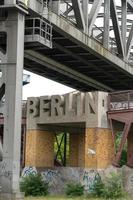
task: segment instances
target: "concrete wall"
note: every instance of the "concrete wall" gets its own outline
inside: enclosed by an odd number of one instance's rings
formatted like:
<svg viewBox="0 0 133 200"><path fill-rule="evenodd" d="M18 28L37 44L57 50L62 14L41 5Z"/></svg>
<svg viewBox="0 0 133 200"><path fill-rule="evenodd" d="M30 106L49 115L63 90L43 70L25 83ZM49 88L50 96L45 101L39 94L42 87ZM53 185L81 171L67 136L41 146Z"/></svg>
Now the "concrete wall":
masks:
<svg viewBox="0 0 133 200"><path fill-rule="evenodd" d="M123 178L123 182L124 186L125 189L128 193L133 194L133 169L132 169L125 166L122 168L120 168L110 167L103 170L99 170L84 168L60 167L52 169L43 169L40 171L35 168L36 167L30 168L32 167L26 167L23 171L22 176L27 176L29 173L36 174L38 170L38 172L41 173L44 180L49 183L50 190L50 194L60 194L64 193L64 189L67 183L72 182L70 181L80 182L83 186L84 184L86 192L91 192L94 184L99 177L100 177L103 179L107 176L109 176L112 172L121 174Z"/></svg>

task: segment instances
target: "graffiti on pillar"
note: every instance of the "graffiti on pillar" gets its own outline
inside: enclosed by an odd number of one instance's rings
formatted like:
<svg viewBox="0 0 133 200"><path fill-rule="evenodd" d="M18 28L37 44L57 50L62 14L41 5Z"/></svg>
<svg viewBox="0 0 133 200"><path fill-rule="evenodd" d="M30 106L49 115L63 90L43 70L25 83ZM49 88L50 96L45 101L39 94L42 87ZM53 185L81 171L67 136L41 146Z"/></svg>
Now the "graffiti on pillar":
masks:
<svg viewBox="0 0 133 200"><path fill-rule="evenodd" d="M48 184L53 186L57 185L58 178L59 176L59 172L56 170L49 170L41 172L41 174L43 178L43 180L47 182Z"/></svg>
<svg viewBox="0 0 133 200"><path fill-rule="evenodd" d="M89 192L92 192L95 184L99 179L101 179L100 175L99 174L99 173L94 170L90 170L92 171L87 172L89 171L84 171L83 178L83 180L82 180L85 187L85 190Z"/></svg>
<svg viewBox="0 0 133 200"><path fill-rule="evenodd" d="M23 177L27 176L31 174L36 175L37 173L37 171L35 167L25 167L22 172L22 177Z"/></svg>
<svg viewBox="0 0 133 200"><path fill-rule="evenodd" d="M8 170L8 166L6 162L1 162L0 165L0 178L5 178L11 180L12 178L12 171Z"/></svg>

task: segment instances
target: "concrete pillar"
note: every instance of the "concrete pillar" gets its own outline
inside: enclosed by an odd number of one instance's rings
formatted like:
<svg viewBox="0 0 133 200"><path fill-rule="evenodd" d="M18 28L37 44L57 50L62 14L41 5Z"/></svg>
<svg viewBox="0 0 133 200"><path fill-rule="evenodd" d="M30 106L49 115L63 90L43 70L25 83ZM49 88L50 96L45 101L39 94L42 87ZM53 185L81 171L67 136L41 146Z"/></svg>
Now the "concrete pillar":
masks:
<svg viewBox="0 0 133 200"><path fill-rule="evenodd" d="M0 164L0 184L2 187L2 199L6 200L7 199L17 199L16 194L19 193L19 185L20 163L20 157L21 135L21 116L22 94L22 86L23 64L24 42L24 15L14 10L8 12L8 18L6 22L7 42L7 64L4 68L6 71L6 79L5 98L5 102L4 125L4 135L3 156L3 160Z"/></svg>
<svg viewBox="0 0 133 200"><path fill-rule="evenodd" d="M96 92L98 93L94 93L94 97L92 96L92 103L90 100L86 102L86 111L88 108L88 115L85 134L86 134L85 139L85 167L90 168L105 168L112 164L113 163L113 159L115 154L113 140L112 134L108 124L107 113L108 106L107 97L107 93L101 92ZM88 96L88 100L91 97Z"/></svg>
<svg viewBox="0 0 133 200"><path fill-rule="evenodd" d="M78 141L79 143L78 139L77 134L70 133L70 135L69 140L70 138L69 145L70 145L69 148L70 148L69 151L69 166L72 167L77 167L78 165Z"/></svg>
<svg viewBox="0 0 133 200"><path fill-rule="evenodd" d="M28 130L26 134L26 156L25 165L28 166L33 166L37 168L54 167L54 133L48 131L36 130Z"/></svg>
<svg viewBox="0 0 133 200"><path fill-rule="evenodd" d="M114 158L114 147L112 138L112 134L110 129L100 128L88 128L86 129L85 146L85 167L88 168L94 168L98 169L105 168L112 164L112 162Z"/></svg>
<svg viewBox="0 0 133 200"><path fill-rule="evenodd" d="M133 127L131 127L131 129L128 135L127 142L127 165L131 167L133 167Z"/></svg>
<svg viewBox="0 0 133 200"><path fill-rule="evenodd" d="M84 167L85 163L85 133L70 133L70 151L69 166L72 167Z"/></svg>

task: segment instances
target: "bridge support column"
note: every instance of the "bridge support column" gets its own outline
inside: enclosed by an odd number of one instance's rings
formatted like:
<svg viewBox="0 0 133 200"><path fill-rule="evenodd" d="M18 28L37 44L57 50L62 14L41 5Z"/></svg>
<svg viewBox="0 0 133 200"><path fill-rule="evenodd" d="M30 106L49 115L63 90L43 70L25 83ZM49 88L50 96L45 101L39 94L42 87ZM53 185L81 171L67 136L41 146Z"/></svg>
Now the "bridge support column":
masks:
<svg viewBox="0 0 133 200"><path fill-rule="evenodd" d="M6 77L5 98L5 102L4 125L4 133L3 156L3 160L0 164L0 185L2 186L2 190L1 199L4 200L8 199L12 200L17 199L22 199L19 190L19 186L20 164L20 157L21 135L21 116L22 94L22 87L23 65L24 41L24 15L19 13L13 9L12 11L8 11L8 18L5 24L7 35L7 56L6 60L7 64L2 66L6 72Z"/></svg>
<svg viewBox="0 0 133 200"><path fill-rule="evenodd" d="M85 165L85 133L70 133L70 156L69 165L72 167L84 167Z"/></svg>
<svg viewBox="0 0 133 200"><path fill-rule="evenodd" d="M54 133L48 131L38 130L28 130L26 134L26 158L25 165L28 166L33 166L37 168L54 167Z"/></svg>
<svg viewBox="0 0 133 200"><path fill-rule="evenodd" d="M88 128L86 129L85 144L85 167L88 168L97 168L102 169L100 168L105 168L112 164L112 162L114 155L114 147L112 138L112 134L110 130L111 129L99 128Z"/></svg>

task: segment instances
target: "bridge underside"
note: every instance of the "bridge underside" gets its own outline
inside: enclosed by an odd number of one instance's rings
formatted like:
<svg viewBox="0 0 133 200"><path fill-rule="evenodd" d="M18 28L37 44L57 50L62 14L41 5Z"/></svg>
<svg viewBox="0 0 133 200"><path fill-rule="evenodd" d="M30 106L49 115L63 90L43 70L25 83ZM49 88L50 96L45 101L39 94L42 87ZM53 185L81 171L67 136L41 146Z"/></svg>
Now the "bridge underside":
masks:
<svg viewBox="0 0 133 200"><path fill-rule="evenodd" d="M132 9L128 8L126 13L119 6L114 6L114 0L112 0L110 4L105 1L105 11L108 5L108 12L111 13L111 19L108 13L108 19L106 19L106 12L101 15L101 14L94 10L98 9L103 6L102 1L95 0L88 18L88 34L84 26L84 22L82 15L87 4L83 1L82 3L84 8L81 13L79 1L72 1L72 5L67 2L69 9L67 10L68 14L72 8L74 11L76 24L74 23L57 12L50 10L52 9L46 8L47 12L43 14L38 11L33 11L31 6L36 2L38 4L34 7L37 8L39 3L35 1L29 2L28 16L26 15L26 27L29 32L31 29L31 24L27 22L29 18L34 20L36 18L44 21L48 24L52 24L53 30L51 36L52 46L43 45L33 39L33 41L25 40L24 68L32 72L51 79L81 91L104 90L102 91L128 90L133 88L133 68L128 59L132 45L132 28L131 28L127 44L127 53L124 49L125 41L124 34L127 26L124 27L124 18L128 12L131 13ZM98 20L103 17L105 22L108 22L108 30L106 26L98 28L101 30L105 27L105 30L99 33L95 24L94 23L98 15ZM2 53L6 53L6 37L3 30L0 34L0 50ZM110 38L110 33L113 27L109 27L110 20L112 20L115 38ZM37 27L32 27L33 31L31 35L32 36L38 37L34 31L38 30L38 24ZM119 19L119 15L123 15L122 27L120 27ZM91 32L97 32L98 35L95 38ZM4 9L8 11L7 7L3 7L1 11L4 13ZM56 0L58 7L62 2ZM114 7L113 11L109 9L109 5ZM128 6L132 4L128 0ZM128 19L128 23L133 21ZM121 28L123 32L120 34ZM121 34L123 34L123 41L121 35ZM26 32L25 33L25 37L27 37ZM113 48L111 45L113 41ZM93 16L94 12L96 16ZM79 11L77 8L78 5Z"/></svg>
<svg viewBox="0 0 133 200"><path fill-rule="evenodd" d="M51 11L49 13L47 20L51 23L53 27L52 40L53 46L52 48L48 48L35 43L25 43L25 58L24 67L28 70L61 83L82 91L103 90L103 91L126 90L132 89L133 81L133 71L132 67L129 63L125 61L119 53L112 53L111 50L107 49L97 40L78 29L75 25L68 21L63 17L58 15Z"/></svg>
<svg viewBox="0 0 133 200"><path fill-rule="evenodd" d="M103 56L102 58L97 54L93 52L81 47L80 45L75 42L70 40L66 33L62 34L54 30L53 31L53 48L51 49L44 47L38 47L32 44L32 51L27 49L31 49L30 45L26 44L25 49L25 60L24 65L25 69L56 81L82 91L101 90L111 91L116 90L121 90L132 89L133 81L133 75L126 71L121 69L121 66L115 66L112 59L112 63L108 61Z"/></svg>

